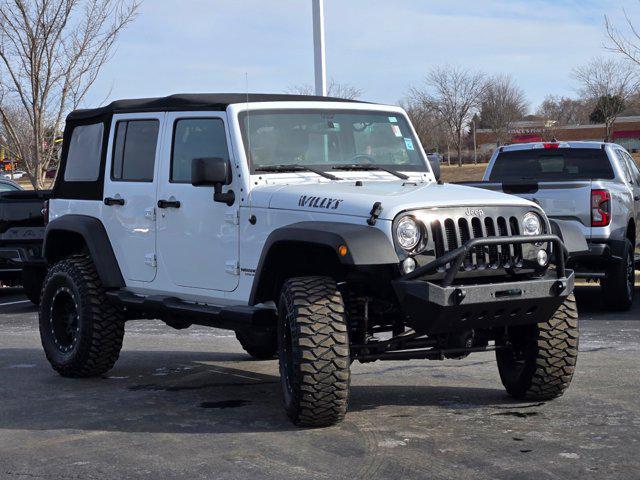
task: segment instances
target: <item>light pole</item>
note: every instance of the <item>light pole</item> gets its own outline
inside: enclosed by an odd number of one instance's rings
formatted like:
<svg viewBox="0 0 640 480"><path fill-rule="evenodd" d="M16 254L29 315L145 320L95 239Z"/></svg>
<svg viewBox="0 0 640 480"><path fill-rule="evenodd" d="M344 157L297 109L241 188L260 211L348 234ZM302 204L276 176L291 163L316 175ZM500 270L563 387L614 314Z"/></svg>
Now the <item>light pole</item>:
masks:
<svg viewBox="0 0 640 480"><path fill-rule="evenodd" d="M326 75L325 44L324 23L324 0L312 0L313 20L314 55L315 85L315 93L319 96L327 96Z"/></svg>
<svg viewBox="0 0 640 480"><path fill-rule="evenodd" d="M476 131L476 126L475 119L472 120L473 128L473 136L474 156L474 164L477 164L477 150Z"/></svg>

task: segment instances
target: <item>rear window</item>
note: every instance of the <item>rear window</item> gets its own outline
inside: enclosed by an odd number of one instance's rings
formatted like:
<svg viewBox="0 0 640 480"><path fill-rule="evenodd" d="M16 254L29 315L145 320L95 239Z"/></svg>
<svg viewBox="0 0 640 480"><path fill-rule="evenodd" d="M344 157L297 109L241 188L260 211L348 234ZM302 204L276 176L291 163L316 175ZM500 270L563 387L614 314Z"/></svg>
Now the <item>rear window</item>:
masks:
<svg viewBox="0 0 640 480"><path fill-rule="evenodd" d="M547 181L562 181L608 179L614 179L614 172L604 150L600 149L560 148L558 149L537 149L503 152L498 155L490 175L490 181L517 181L524 180Z"/></svg>
<svg viewBox="0 0 640 480"><path fill-rule="evenodd" d="M89 125L77 126L73 129L68 152L64 180L70 182L74 181L78 182L97 181L99 174L102 148L103 130L103 123L98 123Z"/></svg>

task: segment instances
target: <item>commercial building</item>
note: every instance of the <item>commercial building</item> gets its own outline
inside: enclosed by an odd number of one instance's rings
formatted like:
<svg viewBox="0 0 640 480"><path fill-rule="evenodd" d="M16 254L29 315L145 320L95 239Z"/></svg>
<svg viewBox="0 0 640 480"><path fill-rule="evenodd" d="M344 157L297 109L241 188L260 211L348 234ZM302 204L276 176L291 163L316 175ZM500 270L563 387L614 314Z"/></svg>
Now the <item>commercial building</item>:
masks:
<svg viewBox="0 0 640 480"><path fill-rule="evenodd" d="M602 141L605 137L605 124L597 124L556 126L554 121L545 120L514 122L507 133L506 138L502 143L518 143L557 140L562 141ZM640 116L629 116L627 117L619 117L615 122L612 129L612 141L618 143L631 151L640 150ZM480 153L490 153L498 144L497 134L488 129L476 129L476 140Z"/></svg>

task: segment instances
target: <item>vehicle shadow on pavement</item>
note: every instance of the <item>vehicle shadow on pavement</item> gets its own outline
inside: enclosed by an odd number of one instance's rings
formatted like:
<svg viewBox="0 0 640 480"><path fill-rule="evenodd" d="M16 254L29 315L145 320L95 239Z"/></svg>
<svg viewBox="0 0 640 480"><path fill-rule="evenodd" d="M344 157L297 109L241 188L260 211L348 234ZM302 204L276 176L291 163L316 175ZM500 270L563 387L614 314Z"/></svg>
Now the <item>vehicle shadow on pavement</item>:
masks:
<svg viewBox="0 0 640 480"><path fill-rule="evenodd" d="M598 314L598 319L610 321L622 320L626 321L633 320L640 320L640 286L636 286L634 305L629 311L621 312L609 311L603 303L600 288L598 284L576 285L575 294L578 306L578 311L581 319L587 319L594 314Z"/></svg>
<svg viewBox="0 0 640 480"><path fill-rule="evenodd" d="M276 362L242 361L247 358L244 354L228 353L135 351L123 353L121 360L114 370L102 378L82 379L62 378L52 371L39 351L34 349L0 349L0 374L2 378L0 424L2 429L31 430L80 430L149 433L207 433L281 431L298 430L288 420L283 412ZM419 385L351 385L350 413L392 406L422 407L431 406L447 410L491 409L494 413L528 405L510 400L502 389Z"/></svg>

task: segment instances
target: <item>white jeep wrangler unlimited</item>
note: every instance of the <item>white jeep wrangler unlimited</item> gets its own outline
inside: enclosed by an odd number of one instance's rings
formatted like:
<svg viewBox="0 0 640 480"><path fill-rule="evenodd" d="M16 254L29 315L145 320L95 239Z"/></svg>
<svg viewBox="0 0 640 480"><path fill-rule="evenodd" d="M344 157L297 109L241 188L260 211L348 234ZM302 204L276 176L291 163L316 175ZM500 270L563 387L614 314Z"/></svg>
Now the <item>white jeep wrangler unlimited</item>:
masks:
<svg viewBox="0 0 640 480"><path fill-rule="evenodd" d="M293 423L320 427L340 421L347 411L351 361L461 358L472 352L495 350L500 375L508 392L516 398L547 399L561 395L572 379L578 351L578 323L573 291L574 273L564 267L567 247L584 248L573 232L556 231L537 204L512 196L473 188L440 184L438 164L431 166L402 108L316 97L281 95L205 94L115 102L103 108L75 111L67 117L60 171L51 198L43 253L50 267L41 295L40 330L44 350L53 368L65 377L99 376L112 368L119 355L127 319L158 318L177 329L196 324L234 330L245 351L257 359L279 358L285 408Z"/></svg>

